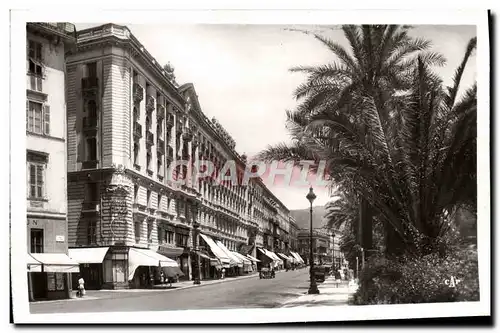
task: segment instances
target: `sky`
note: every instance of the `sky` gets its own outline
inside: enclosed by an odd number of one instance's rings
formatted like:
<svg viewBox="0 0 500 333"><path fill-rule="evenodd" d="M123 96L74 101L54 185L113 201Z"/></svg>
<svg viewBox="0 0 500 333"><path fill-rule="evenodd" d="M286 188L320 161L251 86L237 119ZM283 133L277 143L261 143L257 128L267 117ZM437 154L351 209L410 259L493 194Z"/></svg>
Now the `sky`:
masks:
<svg viewBox="0 0 500 333"><path fill-rule="evenodd" d="M339 28L329 29L325 26L243 25L166 25L116 23L128 26L131 31L160 64L170 63L175 69L176 80L180 85L190 82L194 84L203 111L210 119L215 116L236 142L236 151L252 156L271 145L282 142L289 142L290 137L285 127L285 111L294 109L298 103L293 96L294 89L306 79L303 74L289 72L290 68L300 65L317 65L335 61L335 57L321 43L311 36L289 30L296 28L322 32L343 46L349 45ZM450 84L455 69L461 61L468 41L477 34L475 26L429 26L415 26L412 35L429 39L433 42L432 50L443 54L447 59L446 66L434 69L442 76L445 84ZM307 208L309 204L305 197L308 191L307 187L293 187L282 184L273 184L264 180L272 192L290 209ZM463 77L463 88L470 86L475 80L475 57L472 57ZM324 205L331 199L326 188L317 186L313 189L317 196L314 205ZM78 30L100 24L75 24Z"/></svg>

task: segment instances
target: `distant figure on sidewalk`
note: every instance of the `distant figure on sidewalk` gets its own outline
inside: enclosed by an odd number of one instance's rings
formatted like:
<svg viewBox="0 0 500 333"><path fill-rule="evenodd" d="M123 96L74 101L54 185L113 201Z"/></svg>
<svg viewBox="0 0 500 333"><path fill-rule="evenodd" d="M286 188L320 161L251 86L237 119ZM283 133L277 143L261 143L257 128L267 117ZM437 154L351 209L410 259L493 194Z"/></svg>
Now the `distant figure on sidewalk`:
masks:
<svg viewBox="0 0 500 333"><path fill-rule="evenodd" d="M78 280L78 295L79 297L83 297L85 294L85 290L84 285L85 281L84 281L83 277L80 276Z"/></svg>
<svg viewBox="0 0 500 333"><path fill-rule="evenodd" d="M225 268L222 268L222 273L221 278L224 279L225 277Z"/></svg>

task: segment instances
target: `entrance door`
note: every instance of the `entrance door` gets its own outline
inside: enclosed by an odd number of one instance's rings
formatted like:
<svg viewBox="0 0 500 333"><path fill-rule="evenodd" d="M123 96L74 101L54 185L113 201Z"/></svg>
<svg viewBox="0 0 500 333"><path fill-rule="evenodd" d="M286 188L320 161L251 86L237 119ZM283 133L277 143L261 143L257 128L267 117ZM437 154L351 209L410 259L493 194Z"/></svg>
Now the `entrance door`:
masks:
<svg viewBox="0 0 500 333"><path fill-rule="evenodd" d="M88 289L101 289L102 281L102 264L86 264L81 266L81 273L84 279L85 283L85 288Z"/></svg>
<svg viewBox="0 0 500 333"><path fill-rule="evenodd" d="M38 272L33 272L31 278L32 278L33 296L35 300L48 298L47 297L47 277L46 273Z"/></svg>

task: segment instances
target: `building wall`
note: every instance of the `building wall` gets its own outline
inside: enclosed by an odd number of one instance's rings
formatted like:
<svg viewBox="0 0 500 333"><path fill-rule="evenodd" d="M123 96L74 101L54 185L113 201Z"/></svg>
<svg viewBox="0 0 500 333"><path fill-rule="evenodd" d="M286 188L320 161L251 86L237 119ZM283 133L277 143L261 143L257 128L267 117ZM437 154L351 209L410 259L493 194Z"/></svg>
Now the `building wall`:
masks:
<svg viewBox="0 0 500 333"><path fill-rule="evenodd" d="M27 101L41 102L50 108L50 124L49 133L39 134L27 130L26 143L27 151L46 155L46 164L44 172L43 200L34 200L30 198L29 180L30 174L28 164L26 168L27 182L26 187L27 199L27 230L28 234L27 241L28 251L30 251L30 229L43 229L43 252L67 252L67 241L66 218L67 209L66 198L66 164L65 141L66 136L65 115L65 46L62 42L57 44L44 37L34 34L31 30L27 30L27 48L30 40L41 44L43 70L43 74L41 94L34 92L30 83L31 77L28 72L27 77ZM29 63L27 59L27 73L28 71Z"/></svg>
<svg viewBox="0 0 500 333"><path fill-rule="evenodd" d="M70 246L85 246L87 225L93 218L98 225L96 238L99 245L123 244L129 246L148 247L155 250L165 241L161 238L166 228L179 227L189 230L187 249L193 248L193 221L199 222L201 232L220 240L230 249L236 251L243 245L253 244L264 246L264 232L273 230L272 215L281 233L289 234L289 212L259 180L252 180L248 187L217 186L214 182L206 180L199 183L189 180L186 186L173 185L169 178L167 164L174 164L183 157L183 147L186 142L190 157L211 160L220 168L229 160L236 160L238 168L245 169L245 161L235 150L229 136L221 126L204 115L198 102L193 85L175 87L159 74L162 70L141 45L122 26L108 25L95 29L96 33L80 32L78 50L68 57L68 118L68 173ZM84 133L82 129L83 109L83 96L81 81L84 64L95 61L97 63L99 127L96 134L99 147L97 168L82 169L82 163L85 158ZM85 203L85 184L93 181L100 182L100 196L103 201L97 214L82 213L82 207ZM107 193L115 187L130 189L125 196L124 212L117 223L112 215L109 202L113 202L113 195ZM147 149L146 106L149 96L153 99L154 106L151 112L151 132L154 136L151 152L151 167L148 173L146 155ZM278 202L278 214L263 204L264 193ZM165 106L166 115L162 123L161 136L157 131L159 105ZM158 136L165 142L165 154L158 154ZM138 138L133 134L136 121L142 128L142 137ZM124 42L117 45L106 38L112 34ZM134 163L134 141L139 144L138 161ZM136 89L141 89L143 94L142 100L133 99ZM161 158L164 170L157 170L157 157ZM168 113L173 118L173 127L167 127ZM167 158L169 146L173 152L171 162ZM281 241L280 249L290 242L289 238ZM138 108L139 118L134 117L134 106ZM148 242L148 223L151 229L151 238ZM150 203L146 199L148 189L151 193ZM159 193L163 197L159 206L157 201ZM193 139L188 138L189 128L193 133ZM272 235L267 236L272 247ZM93 38L93 45L85 44ZM187 205L188 213L182 210ZM112 233L109 225L115 226Z"/></svg>
<svg viewBox="0 0 500 333"><path fill-rule="evenodd" d="M34 214L30 214L27 220L28 230L27 244L28 252L30 252L30 233L31 229L39 229L43 230L44 239L43 240L43 253L66 253L68 248L67 235L66 219L48 218L40 218Z"/></svg>

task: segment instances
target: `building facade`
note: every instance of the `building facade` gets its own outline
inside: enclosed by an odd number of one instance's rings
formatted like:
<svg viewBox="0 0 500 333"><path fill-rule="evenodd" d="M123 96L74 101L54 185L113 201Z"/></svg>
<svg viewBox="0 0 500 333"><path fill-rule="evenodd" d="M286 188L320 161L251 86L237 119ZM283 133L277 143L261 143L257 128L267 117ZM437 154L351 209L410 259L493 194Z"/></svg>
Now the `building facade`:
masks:
<svg viewBox="0 0 500 333"><path fill-rule="evenodd" d="M256 256L256 246L287 247L286 237L281 238L273 230L285 230L288 211L256 177L244 186L218 182L212 177L196 177L198 161L211 161L218 173L228 161L233 161L240 180L246 167L246 156L237 154L234 140L216 119L208 119L201 109L193 84L178 85L175 81L172 67L160 65L126 27L113 24L108 24L77 32L77 48L67 57L68 89L67 120L68 142L68 239L70 248L106 248L101 260L83 265L82 272L96 287L127 288L140 285L140 270L132 271L128 254L130 248L149 249L177 261L186 279L215 277L217 266L206 242L207 237L221 243L226 249ZM278 209L267 201L271 196ZM176 180L184 180L181 186Z"/></svg>
<svg viewBox="0 0 500 333"><path fill-rule="evenodd" d="M314 263L320 265L324 264L327 265L333 265L335 262L335 267L340 267L343 258L340 249L340 233L322 229L313 229L313 253ZM302 229L298 231L297 239L298 247L298 252L304 260L309 263L310 243L310 230L306 229Z"/></svg>
<svg viewBox="0 0 500 333"><path fill-rule="evenodd" d="M65 53L74 46L76 42L74 25L67 23L27 23L26 128L27 223L28 281L30 300L62 298L69 297L70 286L68 272L75 271L68 256L67 203L66 192L66 136Z"/></svg>

